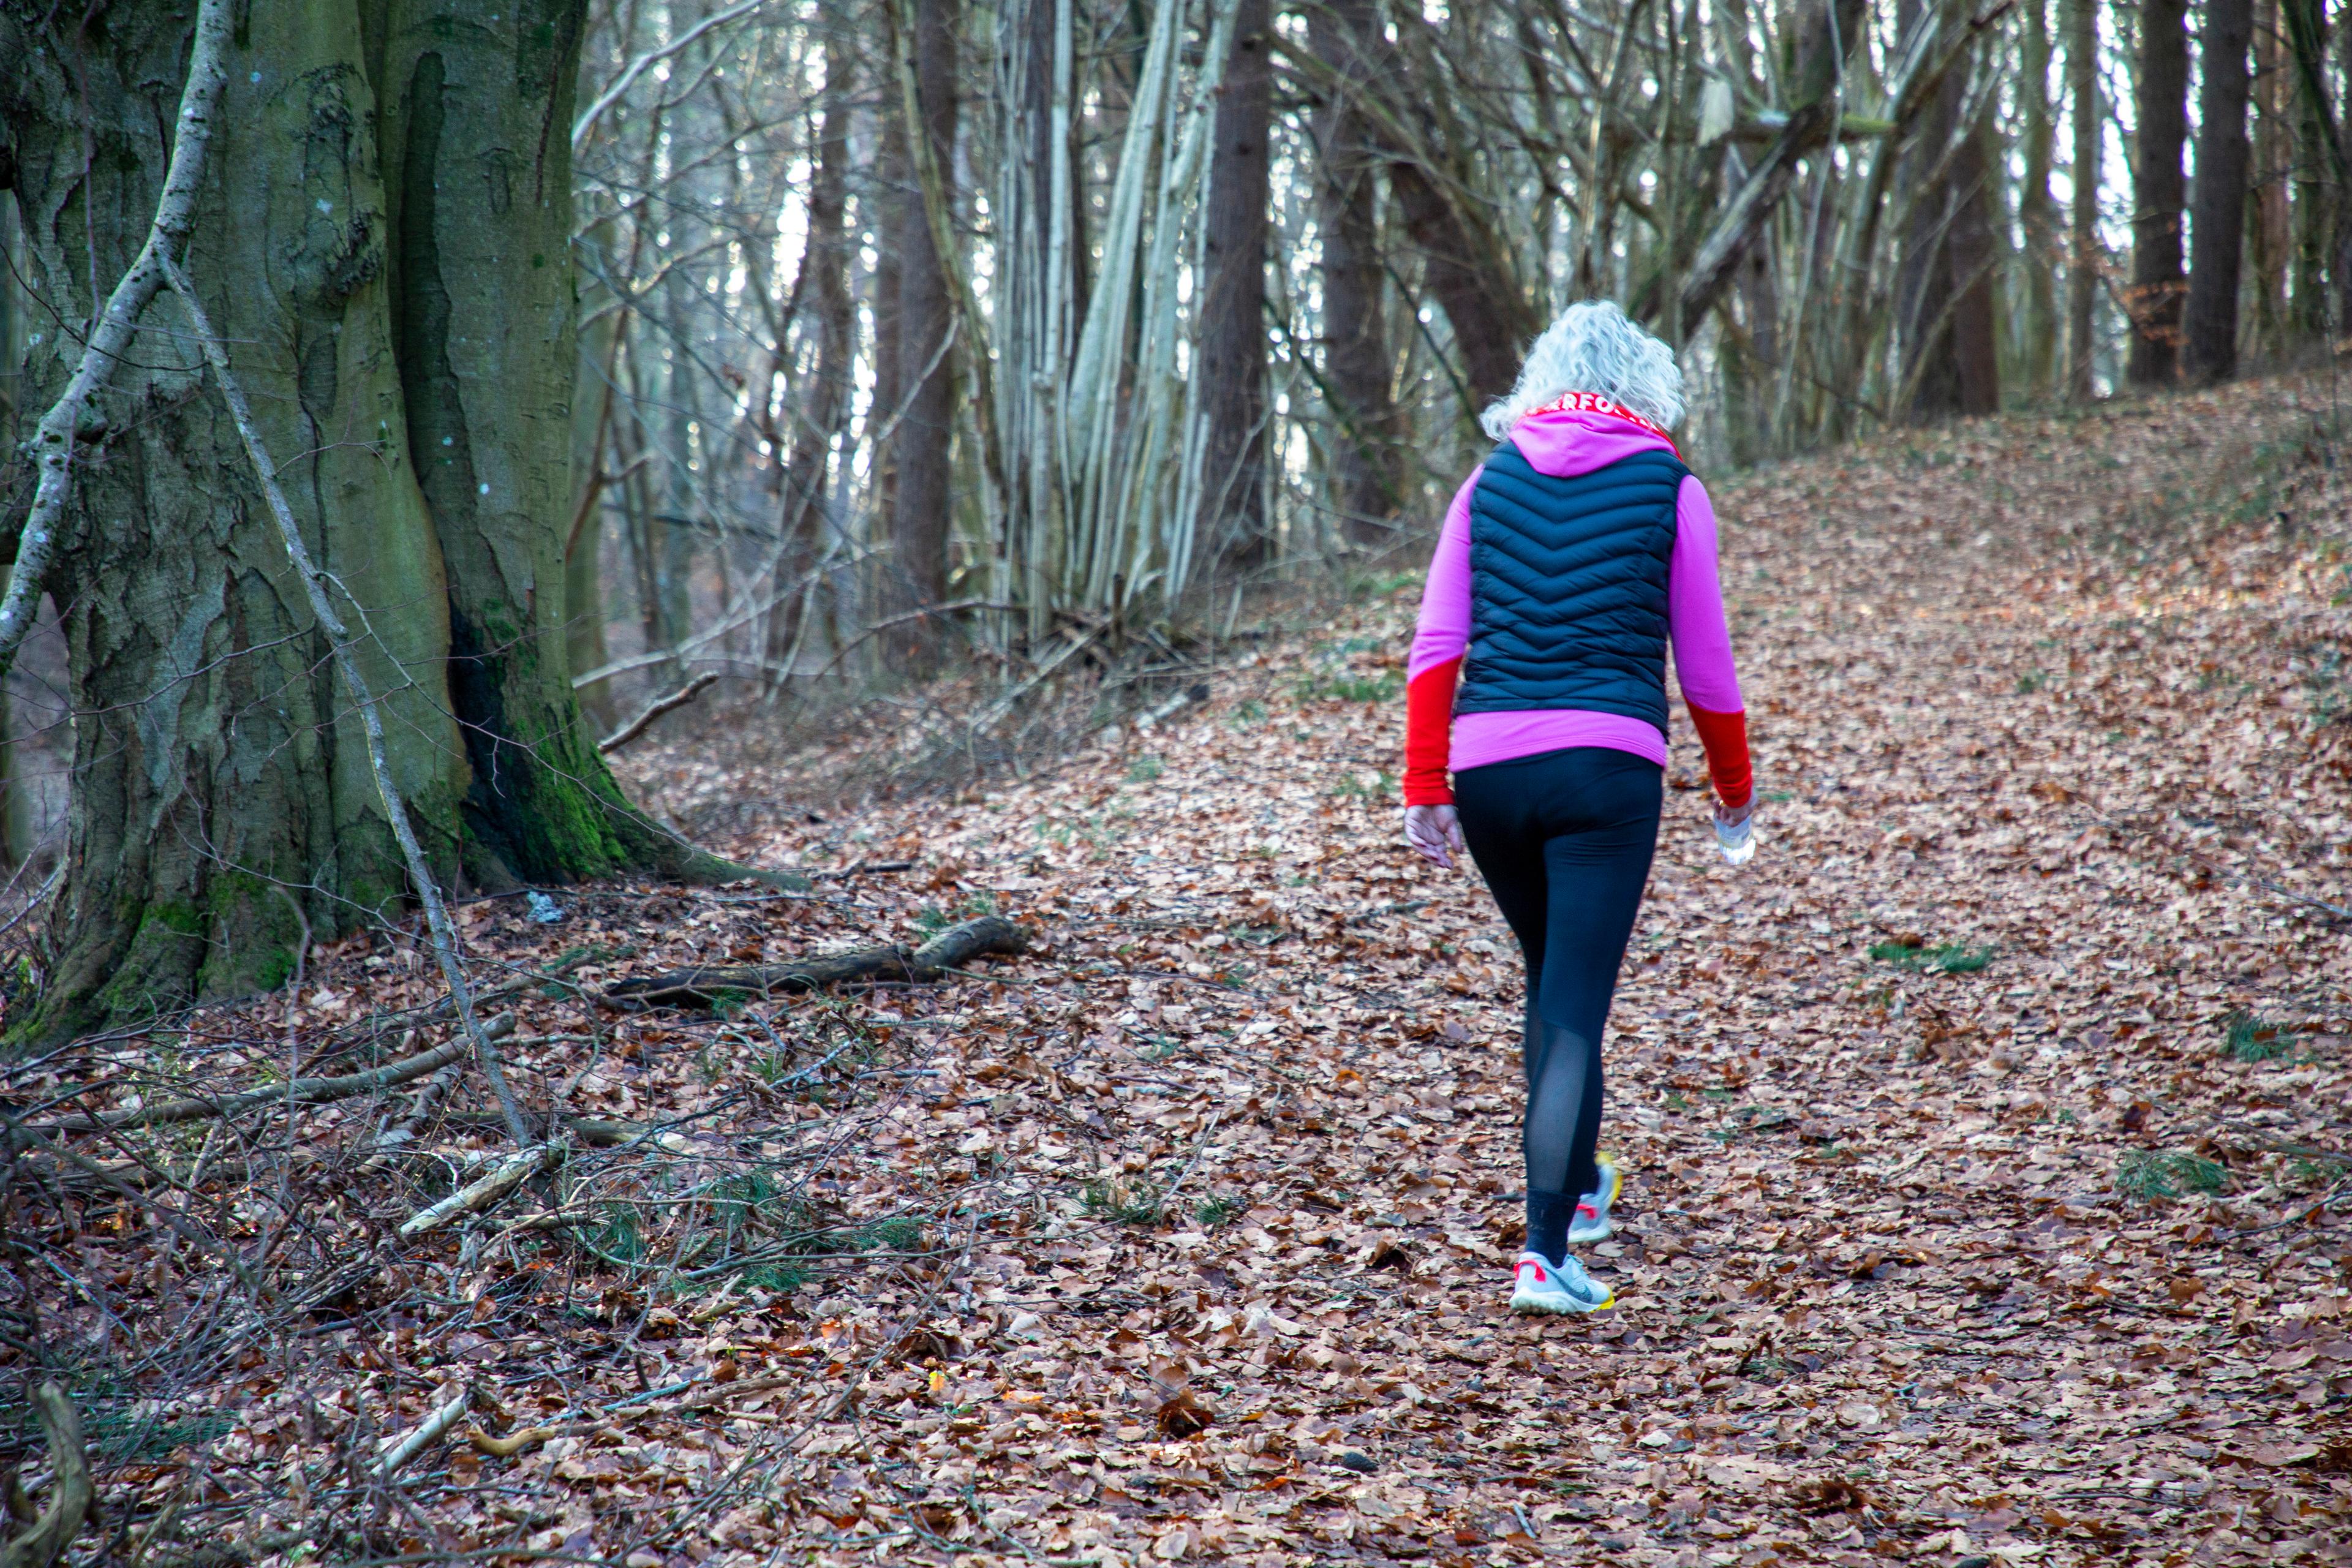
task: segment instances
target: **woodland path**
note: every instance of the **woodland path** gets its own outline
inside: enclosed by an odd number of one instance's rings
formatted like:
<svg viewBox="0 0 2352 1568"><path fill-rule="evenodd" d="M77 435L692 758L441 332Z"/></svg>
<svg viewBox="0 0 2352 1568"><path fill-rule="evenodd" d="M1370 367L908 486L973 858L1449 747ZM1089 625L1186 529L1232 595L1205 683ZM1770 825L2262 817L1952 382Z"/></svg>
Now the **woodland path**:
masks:
<svg viewBox="0 0 2352 1568"><path fill-rule="evenodd" d="M909 1371L883 1376L860 1425L828 1427L806 1479L871 1528L926 1529L887 1500L919 1484L958 1552L1250 1561L1591 1559L1695 1564L1870 1557L2279 1561L2352 1555L2352 1238L2342 1213L2293 1219L2347 1173L2347 928L2294 896L2344 902L2347 804L2346 518L2296 488L2312 419L2248 390L2066 420L2018 419L1895 440L1723 486L1729 592L1766 796L1764 848L1738 873L1716 863L1686 732L1666 832L1612 1030L1607 1142L1629 1162L1628 1226L1600 1255L1623 1301L1602 1321L1524 1323L1500 1310L1516 1222L1516 959L1479 887L1417 866L1395 842L1396 673L1414 600L1409 587L1234 671L1204 714L961 811L942 836L913 810L857 822L1053 932L1030 989L950 1013L934 1098L898 1123L924 1160L971 1160L989 1192L945 1327L967 1341L934 1399ZM1152 1413L1178 1387L1213 1414L1198 1436L1169 1440ZM2281 1035L2228 1052L2231 1014L2305 1026ZM1874 960L1885 942L1913 943L1930 963Z"/></svg>
<svg viewBox="0 0 2352 1568"><path fill-rule="evenodd" d="M204 1464L254 1533L306 1530L361 1435L410 1426L464 1368L519 1422L607 1412L511 1460L457 1447L412 1468L388 1544L678 1563L1834 1563L2328 1562L2352 1555L2352 1222L2340 1205L2352 1168L2352 961L2346 901L2352 524L2310 460L2325 386L2271 384L2064 419L2021 418L1892 438L1717 487L1767 837L1747 868L1717 863L1682 721L1667 827L1612 1027L1605 1140L1630 1169L1622 1235L1593 1257L1622 1304L1596 1320L1518 1321L1501 1310L1517 1224L1515 956L1480 888L1402 851L1393 794L1412 588L1379 593L1228 668L1204 708L966 803L893 805L748 836L734 853L823 868L910 859L910 872L842 876L816 900L611 889L572 899L564 927L533 928L515 903L472 906L475 944L512 963L624 938L645 951L573 973L582 984L688 960L747 961L888 937L989 904L1034 926L1039 949L946 985L697 1015L604 1016L562 993L528 1002L512 1070L602 1115L685 1120L680 1139L596 1168L608 1255L707 1269L712 1251L653 1196L722 1194L727 1225L828 1215L866 1250L656 1288L482 1233L404 1244L386 1278L472 1282L461 1320L364 1314L275 1350ZM682 742L633 764L675 803L801 787L715 773ZM348 1216L382 1236L411 1206L383 1194ZM298 1420L287 1391L349 1387Z"/></svg>

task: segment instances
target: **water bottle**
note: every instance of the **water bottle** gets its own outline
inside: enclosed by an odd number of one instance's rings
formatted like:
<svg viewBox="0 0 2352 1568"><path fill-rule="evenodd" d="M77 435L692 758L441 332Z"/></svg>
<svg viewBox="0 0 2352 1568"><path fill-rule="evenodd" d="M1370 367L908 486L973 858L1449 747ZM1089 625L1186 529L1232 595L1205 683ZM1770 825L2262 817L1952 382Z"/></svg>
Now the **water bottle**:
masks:
<svg viewBox="0 0 2352 1568"><path fill-rule="evenodd" d="M1756 845L1754 815L1752 811L1735 825L1717 819L1713 823L1719 850L1726 862L1735 867L1743 865L1752 858Z"/></svg>

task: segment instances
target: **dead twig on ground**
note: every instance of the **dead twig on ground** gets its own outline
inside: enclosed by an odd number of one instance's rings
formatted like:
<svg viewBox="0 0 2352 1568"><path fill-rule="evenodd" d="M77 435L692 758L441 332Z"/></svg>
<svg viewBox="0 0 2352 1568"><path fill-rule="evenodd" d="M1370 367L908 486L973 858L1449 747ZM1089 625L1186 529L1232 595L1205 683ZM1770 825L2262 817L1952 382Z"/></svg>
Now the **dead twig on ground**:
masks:
<svg viewBox="0 0 2352 1568"><path fill-rule="evenodd" d="M297 1079L292 1082L216 1096L192 1097L154 1105L24 1127L19 1134L42 1135L110 1131L232 1116L264 1105L322 1103L399 1085L457 1061L467 1053L471 1044L462 1037L436 1049L373 1069L336 1077ZM515 1016L507 1013L486 1022L481 1030L487 1037L496 1039L512 1032Z"/></svg>
<svg viewBox="0 0 2352 1568"><path fill-rule="evenodd" d="M992 914L954 925L915 950L895 943L766 965L700 966L616 982L605 989L607 998L662 1005L706 1005L730 993L764 995L814 990L833 984L877 979L928 984L981 955L1020 953L1030 944L1027 933L1012 920Z"/></svg>
<svg viewBox="0 0 2352 1568"><path fill-rule="evenodd" d="M425 1421L403 1436L393 1439L373 1468L373 1473L377 1479L386 1479L428 1447L444 1437L470 1407L474 1394L469 1386L433 1412Z"/></svg>
<svg viewBox="0 0 2352 1568"><path fill-rule="evenodd" d="M561 1161L564 1150L558 1144L548 1143L527 1147L505 1156L489 1172L407 1219L398 1229L402 1237L413 1237L435 1230L457 1216L483 1210L494 1205L530 1178Z"/></svg>

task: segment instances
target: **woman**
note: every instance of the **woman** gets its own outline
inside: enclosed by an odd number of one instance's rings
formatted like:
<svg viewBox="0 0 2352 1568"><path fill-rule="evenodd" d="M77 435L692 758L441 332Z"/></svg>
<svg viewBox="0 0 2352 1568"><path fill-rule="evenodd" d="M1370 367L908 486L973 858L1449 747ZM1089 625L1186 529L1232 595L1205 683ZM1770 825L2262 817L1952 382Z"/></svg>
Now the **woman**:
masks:
<svg viewBox="0 0 2352 1568"><path fill-rule="evenodd" d="M1706 752L1717 798L1714 819L1727 858L1747 858L1753 802L1743 707L1718 591L1716 522L1705 489L1682 464L1667 433L1685 411L1681 378L1670 351L1607 302L1574 304L1533 345L1513 393L1485 414L1483 427L1500 444L1454 498L1427 579L1409 666L1404 829L1413 848L1447 868L1466 847L1518 942L1526 964L1524 1152L1528 1226L1509 1304L1516 1312L1589 1312L1613 1302L1567 1249L1607 1237L1622 1175L1596 1149L1601 1106L1601 1037L1655 847L1667 751L1664 666L1670 641L1684 697Z"/></svg>

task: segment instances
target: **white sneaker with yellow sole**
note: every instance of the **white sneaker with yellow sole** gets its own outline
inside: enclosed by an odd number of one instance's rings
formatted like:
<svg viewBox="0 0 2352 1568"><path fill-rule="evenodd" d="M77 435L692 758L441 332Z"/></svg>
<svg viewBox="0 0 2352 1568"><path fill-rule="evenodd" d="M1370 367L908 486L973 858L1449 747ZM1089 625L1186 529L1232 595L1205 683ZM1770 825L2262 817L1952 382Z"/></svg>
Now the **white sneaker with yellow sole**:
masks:
<svg viewBox="0 0 2352 1568"><path fill-rule="evenodd" d="M1508 1304L1513 1312L1526 1314L1570 1314L1599 1311L1613 1305L1613 1293L1607 1286L1592 1281L1578 1260L1571 1257L1555 1263L1536 1253L1522 1251L1514 1268L1514 1289Z"/></svg>
<svg viewBox="0 0 2352 1568"><path fill-rule="evenodd" d="M1580 1198L1566 1236L1572 1245L1585 1245L1607 1239L1612 1235L1611 1208L1622 1191L1622 1173L1609 1155L1596 1156L1599 1183L1597 1189Z"/></svg>

